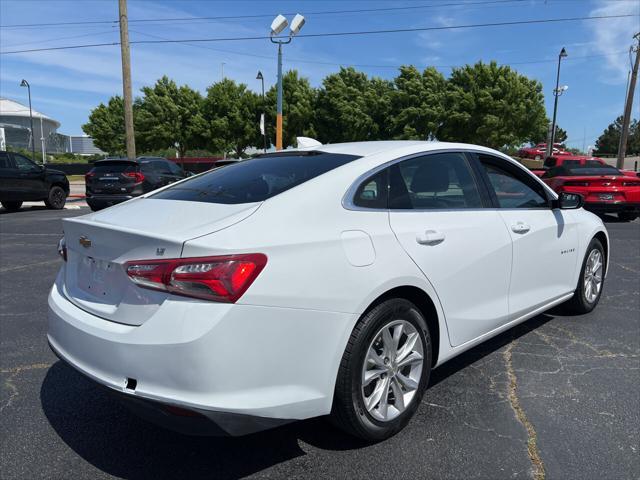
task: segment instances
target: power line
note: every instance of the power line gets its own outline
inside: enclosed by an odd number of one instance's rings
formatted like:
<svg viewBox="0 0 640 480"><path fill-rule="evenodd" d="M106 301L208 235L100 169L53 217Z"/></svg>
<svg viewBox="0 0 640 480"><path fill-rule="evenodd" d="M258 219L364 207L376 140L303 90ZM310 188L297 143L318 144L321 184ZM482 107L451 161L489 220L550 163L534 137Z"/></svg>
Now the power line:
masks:
<svg viewBox="0 0 640 480"><path fill-rule="evenodd" d="M398 7L391 7L367 9L338 10L309 12L305 13L305 16L359 13L387 12L392 11L404 11L455 6L466 6L513 3L522 3L528 0L485 0L481 1L458 2ZM272 18L279 14L268 14L241 15L227 16L181 17L151 19L131 19L128 23L150 23L163 22L186 21L224 20L243 19ZM52 26L90 25L99 24L118 24L118 20L62 22L6 25L0 25L0 28L24 28ZM294 15L298 12L282 13L287 16Z"/></svg>
<svg viewBox="0 0 640 480"><path fill-rule="evenodd" d="M406 64L361 64L350 62L332 62L308 60L287 57L287 63L299 63L334 66L350 66L362 68L384 68L397 69ZM272 56L220 49L198 44L183 43L182 45L186 45L194 47L222 53L272 60ZM573 60L597 58L626 54L626 50L611 52L600 54L577 56L573 55L566 60ZM538 60L518 62L499 63L498 66L555 63L557 59L547 59L545 60ZM166 38L156 35L129 29L131 32L142 35L159 39L165 40ZM455 68L460 67L463 65L428 65L437 68Z"/></svg>
<svg viewBox="0 0 640 480"><path fill-rule="evenodd" d="M89 36L98 35L103 35L109 33L116 33L118 30L112 29L110 30L105 30L97 32L92 32L88 33L62 37L52 38L44 40L37 40L8 45L5 45L5 48L14 47L33 44L47 43L62 40L85 37Z"/></svg>
<svg viewBox="0 0 640 480"><path fill-rule="evenodd" d="M609 15L528 20L512 21L458 25L392 29L360 31L344 32L330 32L311 34L299 34L296 38L316 38L386 34L464 29L522 25L527 25L596 20L632 17L639 17L640 15L626 14L619 15ZM130 44L159 44L182 43L200 43L238 41L269 40L270 36L260 35L262 36L228 37L188 39L146 40L131 41ZM0 52L3 55L10 54L75 49L120 45L118 41L108 43L101 43L77 45L8 51Z"/></svg>

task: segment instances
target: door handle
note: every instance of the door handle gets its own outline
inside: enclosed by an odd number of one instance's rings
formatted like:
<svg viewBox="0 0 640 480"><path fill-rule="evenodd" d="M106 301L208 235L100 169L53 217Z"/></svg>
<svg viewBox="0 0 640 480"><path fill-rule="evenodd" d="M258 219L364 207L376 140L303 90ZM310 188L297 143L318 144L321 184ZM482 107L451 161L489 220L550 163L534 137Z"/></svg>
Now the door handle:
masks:
<svg viewBox="0 0 640 480"><path fill-rule="evenodd" d="M418 234L416 238L417 243L424 245L436 245L443 242L445 239L445 234L441 232L436 230L430 229Z"/></svg>
<svg viewBox="0 0 640 480"><path fill-rule="evenodd" d="M523 234L529 232L531 228L528 224L525 223L520 221L515 224L512 224L511 227L512 231L519 234Z"/></svg>

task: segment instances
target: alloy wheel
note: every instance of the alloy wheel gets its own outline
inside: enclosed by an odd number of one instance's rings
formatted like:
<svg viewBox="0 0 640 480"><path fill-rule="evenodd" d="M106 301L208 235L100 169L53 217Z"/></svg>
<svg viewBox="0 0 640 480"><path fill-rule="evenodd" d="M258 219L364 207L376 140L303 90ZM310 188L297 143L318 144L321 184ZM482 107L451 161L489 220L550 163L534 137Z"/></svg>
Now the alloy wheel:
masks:
<svg viewBox="0 0 640 480"><path fill-rule="evenodd" d="M584 283L584 292L587 302L592 303L598 298L602 287L603 271L602 253L597 249L593 249L588 256L585 268L583 281Z"/></svg>
<svg viewBox="0 0 640 480"><path fill-rule="evenodd" d="M391 421L406 410L413 399L419 387L423 368L424 356L424 347L422 338L414 325L404 320L395 320L388 323L377 332L368 348L362 369L361 386L362 397L367 411L374 419L384 422Z"/></svg>

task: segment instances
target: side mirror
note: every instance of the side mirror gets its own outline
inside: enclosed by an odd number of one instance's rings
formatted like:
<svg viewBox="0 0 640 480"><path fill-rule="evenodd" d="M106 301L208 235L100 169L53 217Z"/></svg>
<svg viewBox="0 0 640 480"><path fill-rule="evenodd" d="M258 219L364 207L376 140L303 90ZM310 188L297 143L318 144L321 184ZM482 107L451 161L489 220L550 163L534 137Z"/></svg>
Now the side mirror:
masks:
<svg viewBox="0 0 640 480"><path fill-rule="evenodd" d="M584 199L582 195L575 193L561 192L558 197L558 199L553 201L553 209L577 209L581 208L584 204Z"/></svg>

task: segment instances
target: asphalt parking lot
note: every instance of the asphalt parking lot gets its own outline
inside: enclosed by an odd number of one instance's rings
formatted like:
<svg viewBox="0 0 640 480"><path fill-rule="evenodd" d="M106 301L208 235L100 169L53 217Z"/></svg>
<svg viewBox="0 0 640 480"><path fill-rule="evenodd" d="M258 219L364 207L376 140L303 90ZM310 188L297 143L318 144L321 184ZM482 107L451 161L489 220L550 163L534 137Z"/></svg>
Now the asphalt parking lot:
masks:
<svg viewBox="0 0 640 480"><path fill-rule="evenodd" d="M46 298L60 264L55 247L61 233L61 218L88 213L86 206L58 211L33 208L10 214L0 210L0 436L0 475L1 479L76 478L235 478L249 476L264 478L406 478L458 479L475 478L631 479L640 478L640 222L620 223L613 217L607 220L613 254L601 304L592 314L569 318L555 311L545 313L472 350L437 369L417 415L405 430L386 442L369 446L345 436L320 418L241 438L200 438L177 435L141 421L53 355L46 344Z"/></svg>

